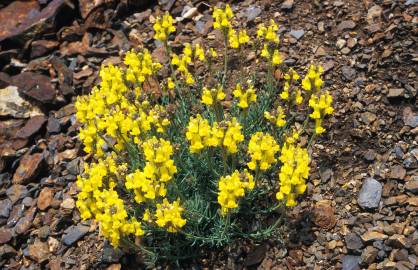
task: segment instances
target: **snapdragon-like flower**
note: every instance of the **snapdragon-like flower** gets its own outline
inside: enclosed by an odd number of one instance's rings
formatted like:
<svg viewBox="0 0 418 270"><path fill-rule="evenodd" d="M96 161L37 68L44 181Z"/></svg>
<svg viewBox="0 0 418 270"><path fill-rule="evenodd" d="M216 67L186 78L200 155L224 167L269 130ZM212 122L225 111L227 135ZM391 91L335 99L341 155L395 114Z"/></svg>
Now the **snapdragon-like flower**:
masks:
<svg viewBox="0 0 418 270"><path fill-rule="evenodd" d="M330 92L326 91L325 94L317 95L316 94L312 95L310 99L308 104L313 110L313 111L309 116L313 119L315 120L315 133L317 134L321 134L326 131L325 130L322 126L322 122L325 116L327 115L331 115L332 114L334 110L332 106L332 96L328 93Z"/></svg>
<svg viewBox="0 0 418 270"><path fill-rule="evenodd" d="M176 29L174 25L174 20L171 15L167 12L166 12L162 18L157 18L155 23L153 27L155 32L155 34L154 38L157 40L164 42L166 41L171 33L175 32Z"/></svg>
<svg viewBox="0 0 418 270"><path fill-rule="evenodd" d="M243 109L247 109L251 103L255 102L257 98L257 96L255 92L255 90L252 84L245 90L243 89L240 83L239 82L236 86L235 90L233 92L234 97L238 98L238 106Z"/></svg>
<svg viewBox="0 0 418 270"><path fill-rule="evenodd" d="M218 85L217 88L207 89L209 88L204 87L202 91L202 97L201 102L206 105L210 106L217 102L223 101L224 100L226 96L223 90L222 85Z"/></svg>
<svg viewBox="0 0 418 270"><path fill-rule="evenodd" d="M298 87L297 89L295 85L300 78L299 74L291 68L288 73L287 72L284 76L285 81L283 89L281 93L280 92L280 97L284 100L288 101L299 106L303 101L302 93ZM290 92L290 89L292 89L292 92Z"/></svg>
<svg viewBox="0 0 418 270"><path fill-rule="evenodd" d="M299 195L304 193L306 189L306 184L305 182L309 175L309 155L307 150L299 146L292 144L285 143L283 146L280 157L282 164L279 175L280 190L277 192L276 197L279 200L286 200L286 206L292 206L296 205L296 197Z"/></svg>
<svg viewBox="0 0 418 270"><path fill-rule="evenodd" d="M276 162L275 154L280 150L280 147L271 135L260 132L255 132L251 137L248 147L248 153L251 157L251 161L246 164L251 170L255 170L258 168L263 171L264 171L270 168L272 164Z"/></svg>
<svg viewBox="0 0 418 270"><path fill-rule="evenodd" d="M242 133L242 127L236 118L232 118L232 120L226 122L227 127L226 129L224 138L222 143L229 153L236 153L238 150L238 144L244 140L244 137Z"/></svg>
<svg viewBox="0 0 418 270"><path fill-rule="evenodd" d="M190 144L190 151L191 153L195 153L199 152L203 149L207 143L206 142L210 139L211 129L208 120L203 118L199 113L196 117L191 117L188 124L187 128L186 137Z"/></svg>
<svg viewBox="0 0 418 270"><path fill-rule="evenodd" d="M229 43L230 47L236 49L240 48L242 45L247 44L249 43L250 39L246 31L247 30L241 30L238 32L232 29L230 29L228 33Z"/></svg>
<svg viewBox="0 0 418 270"><path fill-rule="evenodd" d="M259 39L263 39L268 42L276 43L277 45L280 41L277 32L279 28L278 27L278 26L272 18L269 22L269 25L266 26L266 25L262 23L258 25L257 36Z"/></svg>
<svg viewBox="0 0 418 270"><path fill-rule="evenodd" d="M219 29L225 32L228 32L232 27L230 20L233 18L234 15L228 3L223 10L222 9L215 7L214 8L212 16L214 20L213 26L215 29Z"/></svg>
<svg viewBox="0 0 418 270"><path fill-rule="evenodd" d="M321 77L323 73L323 67L319 65L318 66L310 65L308 72L302 81L302 88L308 92L313 90L314 93L319 93L322 87L323 83L323 81Z"/></svg>
<svg viewBox="0 0 418 270"><path fill-rule="evenodd" d="M184 210L180 205L180 201L178 200L171 203L165 198L162 203L156 205L157 209L155 215L157 225L162 228L166 228L168 232L176 232L180 229L185 225L187 221L181 216Z"/></svg>
<svg viewBox="0 0 418 270"><path fill-rule="evenodd" d="M267 120L273 124L278 127L282 127L285 126L286 122L286 116L282 107L280 106L278 106L276 110L275 110L271 113L267 111L264 112L264 116Z"/></svg>
<svg viewBox="0 0 418 270"><path fill-rule="evenodd" d="M133 51L128 52L125 57L124 62L128 67L126 70L126 80L134 84L143 83L147 77L151 76L157 73L162 66L160 63L153 62L151 55L147 49L145 49L142 51L137 53Z"/></svg>
<svg viewBox="0 0 418 270"><path fill-rule="evenodd" d="M252 190L255 184L253 177L246 169L241 173L236 170L230 175L224 176L220 178L218 185L219 192L218 193L218 202L221 207L221 214L224 215L228 214L231 210L237 208L240 198L244 197L246 190Z"/></svg>

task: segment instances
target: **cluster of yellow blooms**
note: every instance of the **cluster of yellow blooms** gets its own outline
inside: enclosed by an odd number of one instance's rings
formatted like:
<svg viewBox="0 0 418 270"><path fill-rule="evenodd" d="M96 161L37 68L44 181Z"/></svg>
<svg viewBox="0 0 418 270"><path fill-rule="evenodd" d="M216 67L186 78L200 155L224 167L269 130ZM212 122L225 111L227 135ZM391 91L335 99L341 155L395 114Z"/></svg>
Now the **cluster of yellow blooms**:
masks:
<svg viewBox="0 0 418 270"><path fill-rule="evenodd" d="M255 132L251 137L248 147L248 153L251 157L251 161L246 164L252 170L260 169L260 170L264 171L271 167L271 166L276 160L275 155L280 149L280 147L275 140L271 135L260 132Z"/></svg>
<svg viewBox="0 0 418 270"><path fill-rule="evenodd" d="M256 102L257 96L255 92L255 90L252 84L250 82L248 89L244 90L239 82L236 86L235 90L233 92L234 97L238 98L239 99L238 104L239 107L243 109L247 109L251 103Z"/></svg>
<svg viewBox="0 0 418 270"><path fill-rule="evenodd" d="M162 18L157 18L157 19L153 27L155 32L155 39L164 42L166 41L171 33L175 32L176 28L173 24L174 20L171 15L170 15L167 11Z"/></svg>
<svg viewBox="0 0 418 270"><path fill-rule="evenodd" d="M276 196L277 200L286 200L286 206L292 206L296 205L296 199L297 195L303 194L306 189L306 185L305 181L308 177L309 173L309 155L307 149L302 148L293 144L285 143L282 148L281 153L279 159L282 163L279 175L280 189Z"/></svg>
<svg viewBox="0 0 418 270"><path fill-rule="evenodd" d="M83 219L93 218L100 222L100 230L103 235L109 239L114 246L118 246L121 235L126 235L134 234L139 237L144 234L140 223L134 218L129 218L122 199L120 199L118 193L113 189L117 186L115 180L123 176L127 169L127 164L122 164L118 165L115 160L117 155L113 154L108 156L105 160L99 159L97 163L93 163L89 166L85 165L83 176L78 176L77 185L81 190L78 195L77 206Z"/></svg>
<svg viewBox="0 0 418 270"><path fill-rule="evenodd" d="M217 88L207 89L209 88L204 87L202 91L202 97L201 102L206 105L210 106L215 104L216 103L224 100L226 96L224 91L222 85L218 85Z"/></svg>
<svg viewBox="0 0 418 270"><path fill-rule="evenodd" d="M156 223L159 227L166 228L168 232L176 232L186 224L186 220L182 218L182 213L184 209L180 205L180 201L178 200L171 203L165 198L162 203L157 204L157 208L155 216L156 218Z"/></svg>
<svg viewBox="0 0 418 270"><path fill-rule="evenodd" d="M153 137L144 142L142 146L146 162L145 166L143 170L136 170L134 173L127 175L125 185L128 190L133 190L135 194L135 201L138 203L142 203L147 199L152 200L156 198L156 196L165 197L167 191L166 188L166 183L170 181L177 170L171 157L173 153L173 148L170 142L160 138Z"/></svg>
<svg viewBox="0 0 418 270"><path fill-rule="evenodd" d="M244 140L244 137L242 133L242 127L235 117L228 121L214 122L211 127L208 120L203 118L199 113L196 117L191 117L187 127L186 137L190 144L190 150L193 154L199 152L207 147L215 147L220 146L225 148L230 153L236 153L238 150L238 144Z"/></svg>
<svg viewBox="0 0 418 270"><path fill-rule="evenodd" d="M218 193L218 202L221 206L221 214L224 215L228 214L230 210L238 207L238 200L244 196L246 190L251 190L254 188L255 184L253 177L246 169L241 173L236 170L231 175L223 176L220 179L218 185L219 192Z"/></svg>
<svg viewBox="0 0 418 270"><path fill-rule="evenodd" d="M184 216L189 217L188 207L182 208L179 198L184 198L175 181L184 171L181 163L173 163L178 157L175 150L186 145L171 138L174 129L185 131L190 153L199 153L206 149L221 148L224 163L235 160L231 155L247 150L246 170L242 170L235 164L225 166L225 174L219 178L217 200L220 206L220 214L224 216L235 210L246 193L254 189L260 173L274 167L280 152L279 190L276 195L277 200L286 201L286 206L294 206L298 195L305 193L310 161L308 151L296 143L305 129L294 129L291 134L286 131L296 115L290 109L305 102L310 110L309 118L315 121L314 134L322 134L325 130L322 126L323 118L333 113L332 98L328 91L323 91L323 67L311 65L305 77L301 81L299 74L291 68L285 75L282 89L275 107L264 112L264 118L272 124L268 128L288 135L282 146L277 142L282 140L262 131L262 127L247 122L247 113L253 113L251 105L257 101L257 94L252 81L245 84L237 83L233 89L224 89L229 82L224 81L227 73L227 55L225 55L225 68L222 83L211 88L203 87L200 101L207 106L196 106L201 113L176 118L171 128L169 111L153 96L142 89L149 79L156 80L161 74L162 64L155 62L147 48L138 52L133 50L126 53L123 67L116 67L112 65L102 66L100 72L101 83L88 95L76 99L77 120L82 124L79 134L85 150L96 162L86 165L84 171L77 179L77 185L80 189L77 202L82 219L94 219L100 223L100 231L114 246L118 246L121 240L131 236L150 235L143 230L159 227L168 232L182 232L187 222ZM211 47L206 54L201 45L186 43L180 55L173 54L169 45L169 36L176 31L173 18L167 13L157 19L154 25L155 39L163 42L171 61L168 65L172 72L164 82L166 89L177 89L179 94L185 89L178 89L177 76L190 86L196 83L193 73L193 66L207 61L210 69L210 61L218 57L217 52ZM214 20L213 27L221 30L225 38L225 53L228 47L238 49L243 45L251 42L246 30L234 30L232 24L233 12L227 4L224 9L214 7L213 16ZM256 36L263 42L261 57L266 58L272 71L284 62L277 47L279 43L278 26L273 19L267 24L259 24ZM188 104L179 113L185 109L188 113L197 111ZM139 154L135 163L130 161L135 150ZM184 101L190 104L194 97L191 92ZM263 100L265 92L259 91L259 99ZM184 106L175 102L167 107ZM216 120L212 119L212 109L216 114ZM248 130L256 130L253 134L247 135ZM166 100L164 95L161 100L165 104ZM234 104L228 99L233 96ZM223 106L229 107L223 112ZM183 201L187 207L189 202ZM256 172L254 177L250 172ZM204 153L210 155L212 151ZM188 123L183 121L188 118Z"/></svg>

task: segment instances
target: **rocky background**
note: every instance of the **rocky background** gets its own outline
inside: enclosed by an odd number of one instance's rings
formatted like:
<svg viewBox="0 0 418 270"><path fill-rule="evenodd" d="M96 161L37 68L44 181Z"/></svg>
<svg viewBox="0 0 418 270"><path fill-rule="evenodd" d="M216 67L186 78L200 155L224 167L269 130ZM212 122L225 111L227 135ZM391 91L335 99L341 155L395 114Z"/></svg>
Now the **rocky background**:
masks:
<svg viewBox="0 0 418 270"><path fill-rule="evenodd" d="M328 128L329 132L321 138L314 150L314 161L307 195L298 206L288 211L289 229L283 232L284 244L274 239L265 243L237 243L219 253L208 254L205 259L191 263L190 269L392 269L409 270L416 269L418 262L418 145L417 78L418 0L327 0L264 0L260 1L249 0L230 3L241 24L251 29L259 22L273 18L280 23L281 49L289 66L300 67L312 62L321 63L325 69L325 82L335 99L336 111ZM211 46L222 46L213 30L210 7L218 1L134 0L35 0L19 1L3 0L0 4L0 269L140 269L141 255L124 255L99 237L97 224L81 221L75 205L76 187L75 180L86 157L77 138L78 125L75 120L74 97L89 91L98 81L98 71L102 63L120 63L120 55L131 48L145 46L153 49L153 56L162 62L168 61L152 39L152 23L159 14L168 10L177 20L178 34L173 46L208 38ZM248 66L257 56L253 53L247 53Z"/></svg>

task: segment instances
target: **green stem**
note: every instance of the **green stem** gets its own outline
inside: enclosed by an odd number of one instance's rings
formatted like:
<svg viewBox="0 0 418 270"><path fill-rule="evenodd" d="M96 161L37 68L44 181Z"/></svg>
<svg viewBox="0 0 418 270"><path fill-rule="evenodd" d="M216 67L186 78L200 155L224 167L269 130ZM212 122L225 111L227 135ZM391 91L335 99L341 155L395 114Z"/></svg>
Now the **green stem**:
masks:
<svg viewBox="0 0 418 270"><path fill-rule="evenodd" d="M222 84L224 86L225 84L227 71L228 59L228 35L225 29L224 32L224 64L224 68Z"/></svg>

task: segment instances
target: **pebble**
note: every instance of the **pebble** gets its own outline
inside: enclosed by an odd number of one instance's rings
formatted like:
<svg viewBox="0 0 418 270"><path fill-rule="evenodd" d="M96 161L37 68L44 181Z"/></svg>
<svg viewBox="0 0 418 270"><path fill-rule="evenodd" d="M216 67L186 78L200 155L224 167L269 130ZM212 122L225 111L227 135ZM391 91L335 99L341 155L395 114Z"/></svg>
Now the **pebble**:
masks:
<svg viewBox="0 0 418 270"><path fill-rule="evenodd" d="M359 264L361 260L361 257L359 256L347 255L343 257L342 262L342 270L360 270L360 268Z"/></svg>
<svg viewBox="0 0 418 270"><path fill-rule="evenodd" d="M346 40L344 39L338 39L336 43L336 47L341 50L346 44Z"/></svg>
<svg viewBox="0 0 418 270"><path fill-rule="evenodd" d="M350 81L354 80L355 76L356 76L356 72L355 69L349 66L343 66L341 69L343 77L346 79L344 80Z"/></svg>
<svg viewBox="0 0 418 270"><path fill-rule="evenodd" d="M367 246L363 251L361 255L361 264L368 265L372 264L376 259L379 251L375 248L372 246Z"/></svg>
<svg viewBox="0 0 418 270"><path fill-rule="evenodd" d="M63 237L63 241L65 245L70 246L72 245L79 240L85 235L88 233L89 229L89 227L81 224L79 224L75 226L74 225L70 227L70 228L66 230L66 234Z"/></svg>
<svg viewBox="0 0 418 270"><path fill-rule="evenodd" d="M8 218L11 210L12 208L12 201L10 199L0 200L0 218Z"/></svg>
<svg viewBox="0 0 418 270"><path fill-rule="evenodd" d="M248 7L245 11L245 15L248 23L249 22L252 21L260 15L262 10L258 7L250 6L252 7Z"/></svg>
<svg viewBox="0 0 418 270"><path fill-rule="evenodd" d="M350 233L345 236L345 241L347 249L354 250L360 250L363 246L363 244L361 238L355 233Z"/></svg>
<svg viewBox="0 0 418 270"><path fill-rule="evenodd" d="M53 200L54 192L51 188L46 187L42 189L39 195L37 203L37 207L42 211L46 210L51 204L52 200Z"/></svg>
<svg viewBox="0 0 418 270"><path fill-rule="evenodd" d="M383 190L382 184L373 178L368 178L364 180L363 184L358 196L358 203L363 209L368 210L376 209L379 205L382 193L382 188Z"/></svg>
<svg viewBox="0 0 418 270"><path fill-rule="evenodd" d="M301 30L291 30L289 34L297 40L298 40L304 36L305 32L303 29L299 29Z"/></svg>

